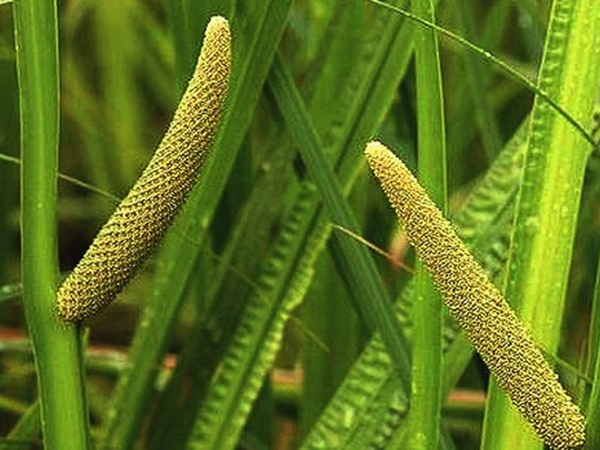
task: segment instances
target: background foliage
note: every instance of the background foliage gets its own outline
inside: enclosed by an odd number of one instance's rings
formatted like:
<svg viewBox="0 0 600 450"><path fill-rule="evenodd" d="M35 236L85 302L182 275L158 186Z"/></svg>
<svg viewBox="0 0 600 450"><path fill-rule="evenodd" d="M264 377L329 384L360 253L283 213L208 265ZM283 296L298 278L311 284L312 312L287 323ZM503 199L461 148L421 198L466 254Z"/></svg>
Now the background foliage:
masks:
<svg viewBox="0 0 600 450"><path fill-rule="evenodd" d="M215 1L165 0L60 1L58 12L60 95L60 172L92 186L60 179L57 210L60 272L72 269L119 198L126 193L161 138L195 62L205 24L213 13L230 18L234 39L234 73L227 114L210 163L162 247L114 305L88 325L86 367L91 436L100 448L306 449L353 448L403 448L409 394L414 256L385 199L367 170L362 154L365 141L376 137L395 150L411 168L417 168L418 108L413 50L419 26L388 9L368 1L276 0ZM488 60L448 37L440 37L449 211L461 235L501 288L506 268L534 93ZM35 373L21 299L20 233L19 178L19 96L15 58L13 3L0 4L0 428L6 438L33 448L41 446ZM568 211L577 230L570 260L566 294L561 295L563 324L553 326L558 342L543 342L561 377L580 405L595 404L598 387L592 392L598 345L598 286L595 290L599 243L600 161L582 138L563 152L589 155L578 209ZM551 11L550 1L447 1L437 3L436 22L497 56L534 82L539 69ZM489 374L447 316L443 331L441 448L480 448ZM382 257L348 234L353 232L385 251ZM585 130L593 131L593 116L575 116ZM588 86L587 100L596 98L597 82ZM600 430L594 421L587 429L593 438ZM397 0L388 3L409 9L409 2ZM555 248L571 248L558 237ZM576 61L583 67L592 63L583 58Z"/></svg>

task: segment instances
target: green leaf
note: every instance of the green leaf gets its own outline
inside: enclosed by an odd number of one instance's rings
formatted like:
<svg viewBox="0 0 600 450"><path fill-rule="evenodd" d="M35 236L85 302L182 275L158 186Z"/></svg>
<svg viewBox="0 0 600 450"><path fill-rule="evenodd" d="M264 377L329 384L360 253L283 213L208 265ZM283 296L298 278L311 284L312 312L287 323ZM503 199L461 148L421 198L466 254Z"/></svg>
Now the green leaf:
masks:
<svg viewBox="0 0 600 450"><path fill-rule="evenodd" d="M340 169L340 178L345 186L349 186L354 177L356 163L360 161L359 155L349 151L345 145L346 139L352 146L361 147L363 142L357 133L371 133L368 127L377 122L382 115L381 111L391 103L392 95L407 63L409 53L402 44L407 35L400 33L400 41L396 44L401 51L396 53L388 44L398 38L396 26L383 29L375 28L371 30L373 34L366 42L364 52L360 52L363 65L356 65L353 72L348 76L347 87L354 94L344 96L348 101L343 110L329 111L330 115L324 117L324 121L336 121L335 132L335 140L331 150L332 157L336 157L345 151L338 164L346 169ZM296 238L304 242L313 241L323 234L322 227L326 226L327 222L316 198L309 213L310 220L304 221L305 225ZM195 370L199 371L210 370L214 357L205 350L200 350L197 355L190 357L186 356L185 360L198 359L204 362ZM302 259L303 246L301 246L294 259ZM227 253L243 251L235 246L228 248ZM193 379L203 378L202 374L194 374L188 371ZM176 377L185 376L185 370L175 372ZM168 390L166 394L179 398L175 391ZM194 395L202 396L202 387ZM383 40L379 39L382 32L387 37ZM381 72L381 80L374 81ZM339 114L343 114L345 120L341 120ZM374 44L378 51L371 50ZM227 314L227 306L222 313ZM178 381L174 377L173 386ZM380 72L382 65L386 69ZM186 414L190 414L190 410L186 409ZM390 24L398 25L392 20ZM161 406L161 410L169 411ZM357 82L360 87L357 92ZM193 361L191 366L197 366ZM359 123L363 127L356 127ZM341 129L340 122L344 125ZM253 205L249 205L250 211Z"/></svg>
<svg viewBox="0 0 600 450"><path fill-rule="evenodd" d="M176 369L162 392L150 426L149 448L161 449L168 445L183 447L188 440L198 409L202 404L212 375L219 363L219 358L225 352L252 291L256 286L253 280L259 276L263 258L257 258L258 254L266 256L272 247L274 239L273 230L281 228L282 212L288 209L285 204L290 195L282 195L282 187L291 183L295 189L297 183L293 171L294 153L287 150L286 142L273 135L270 145L259 149L265 153L259 167L269 168L258 172L252 184L252 190L238 215L224 250L218 257L205 251L206 256L198 261L194 273L202 277L195 276L196 290L194 300L198 313L189 335L194 339L186 339L187 343L181 352ZM181 414L183 408L186 420L173 419ZM191 380L192 392L183 380ZM195 294L192 287L190 297Z"/></svg>
<svg viewBox="0 0 600 450"><path fill-rule="evenodd" d="M439 442L439 434L442 400L441 384L442 372L442 305L441 298L424 265L417 260L415 273L416 297L417 301L413 302L412 317L414 332L412 352L413 357L411 383L410 409L408 417L408 431L406 445L415 450L437 449ZM446 140L443 96L438 39L434 30L421 27L415 33L415 68L417 95L418 175L420 182L443 213L447 212L446 153ZM413 3L413 11L419 16L433 22L435 21L435 8L433 0L420 0Z"/></svg>
<svg viewBox="0 0 600 450"><path fill-rule="evenodd" d="M528 145L513 232L505 290L505 294L522 319L532 331L537 341L550 353L555 354L559 344L562 318L586 162L592 148L585 138L555 113L548 103L537 97L535 103L530 124ZM567 0L556 0L553 5L539 77L539 88L567 110L584 127L590 126L600 79L600 62L597 55L600 50L600 17L596 12L596 2L585 0L574 2ZM541 448L540 442L496 385L492 382L488 404L483 449L520 447Z"/></svg>
<svg viewBox="0 0 600 450"><path fill-rule="evenodd" d="M269 83L290 130L308 168L309 174L316 184L325 206L332 220L338 225L355 232L357 228L356 220L343 195L340 185L327 161L318 138L289 73L282 60L278 58L275 62ZM371 331L380 330L389 352L400 373L405 377L408 372L409 355L400 326L395 317L390 300L367 249L346 235L334 234L335 249L339 250L339 260L344 268L342 272L352 287L352 291L356 304L356 308ZM408 379L402 379L404 386L408 388Z"/></svg>
<svg viewBox="0 0 600 450"><path fill-rule="evenodd" d="M297 238L300 231L312 217L306 214L312 205L315 195L314 188L309 185L302 190L293 210L285 223L269 259L245 310L233 340L220 362L219 370L211 382L207 396L202 405L189 447L194 449L217 448L225 450L235 448L243 425L278 350L282 337L284 325L293 309L301 302L312 278L312 268L329 235L329 227L320 227L321 233L312 235L309 241L305 242ZM295 257L300 248L306 248L298 261Z"/></svg>
<svg viewBox="0 0 600 450"><path fill-rule="evenodd" d="M235 392L245 392L248 397L255 395L259 385L248 383L252 380L248 378L245 385L240 382L237 389L231 388L227 390L222 389L213 394L216 398L212 401L208 400L201 416L199 432L202 439L193 445L202 448L208 448L216 446L220 448L227 448L235 442L235 440L229 440L231 432L227 433L223 430L231 430L232 423L224 419L228 417L236 417L236 412L239 407L236 403ZM303 243L300 248L312 249L300 254L301 262L308 258L306 269L296 269L300 275L312 269L316 256L323 246L326 238L329 234L329 230L322 218L316 221L317 225L310 232L309 244ZM243 353L238 351L236 356L226 359L233 364L231 369L221 376L219 370L218 381L212 381L218 389L242 369L232 361L241 360ZM292 132L310 136L315 134L309 122L292 120L288 122L290 127L297 127L298 131ZM303 110L302 101L297 94L292 93L292 98L287 100L293 103L289 107ZM246 332L251 328L244 322L249 320L245 314L239 329L246 331L241 337L249 340L250 333ZM303 229L307 229L308 225L314 223L313 215L306 215ZM302 275L302 292L307 288L308 277ZM232 392L232 397L227 396L231 401L223 401L224 392ZM292 289L288 296L297 297L296 289ZM249 407L246 402L242 402L241 408ZM235 352L237 346L235 345L228 351ZM252 340L250 345L256 345ZM266 366L261 369L266 371Z"/></svg>

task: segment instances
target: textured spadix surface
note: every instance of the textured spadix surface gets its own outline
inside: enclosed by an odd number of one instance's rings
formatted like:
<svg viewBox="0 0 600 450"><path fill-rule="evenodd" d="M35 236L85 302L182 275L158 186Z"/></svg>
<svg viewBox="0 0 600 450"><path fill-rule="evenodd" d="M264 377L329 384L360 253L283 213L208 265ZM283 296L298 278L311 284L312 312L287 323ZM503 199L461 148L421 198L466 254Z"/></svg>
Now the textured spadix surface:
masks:
<svg viewBox="0 0 600 450"><path fill-rule="evenodd" d="M213 17L207 27L197 66L167 131L153 157L133 187L98 234L84 256L60 288L58 292L58 310L61 317L68 321L78 321L93 316L109 304L130 280L164 235L194 184L198 172L217 133L227 93L231 62L231 37L227 20L221 17Z"/></svg>
<svg viewBox="0 0 600 450"><path fill-rule="evenodd" d="M556 449L568 449L582 446L585 440L585 421L579 410L559 382L558 378L529 334L501 294L494 286L448 222L404 164L390 151L379 142L370 142L365 152L370 165L398 216L404 225L407 234L419 257L424 263L441 293L445 303L459 324L466 332L473 345L510 399L544 442Z"/></svg>

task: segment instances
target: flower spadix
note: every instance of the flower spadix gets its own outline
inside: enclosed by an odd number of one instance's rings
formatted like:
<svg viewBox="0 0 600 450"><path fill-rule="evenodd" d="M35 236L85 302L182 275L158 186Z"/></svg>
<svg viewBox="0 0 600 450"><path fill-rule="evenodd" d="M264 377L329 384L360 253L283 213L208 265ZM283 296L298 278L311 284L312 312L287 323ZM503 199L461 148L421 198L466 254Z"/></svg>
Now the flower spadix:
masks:
<svg viewBox="0 0 600 450"><path fill-rule="evenodd" d="M510 399L544 442L556 449L567 449L582 446L585 440L585 419L559 382L557 377L530 335L501 294L494 286L448 222L404 164L390 151L379 142L372 142L367 145L365 153L371 167L406 230L409 240L431 275L447 306L458 323L464 330L475 348Z"/></svg>
<svg viewBox="0 0 600 450"><path fill-rule="evenodd" d="M130 280L162 238L194 184L198 173L218 130L227 93L231 62L231 36L227 20L221 17L213 17L207 27L197 66L169 127L154 155L135 184L100 231L81 260L58 290L58 311L63 320L78 321L92 316L108 305Z"/></svg>

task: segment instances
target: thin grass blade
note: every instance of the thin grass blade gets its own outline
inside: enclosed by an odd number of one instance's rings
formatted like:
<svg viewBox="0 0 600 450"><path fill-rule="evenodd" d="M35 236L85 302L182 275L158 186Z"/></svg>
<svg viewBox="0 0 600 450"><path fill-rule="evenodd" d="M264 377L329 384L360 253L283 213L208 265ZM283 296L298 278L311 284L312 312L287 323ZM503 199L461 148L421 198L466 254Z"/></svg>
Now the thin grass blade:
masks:
<svg viewBox="0 0 600 450"><path fill-rule="evenodd" d="M411 406L408 417L408 428L407 445L414 450L436 449L439 444L439 430L442 400L441 392L442 364L442 305L439 294L423 264L418 260L416 267L415 280L416 288L412 311L412 319L414 328L411 394L410 400ZM418 171L420 181L439 208L446 213L447 191L446 184L446 140L442 85L438 39L435 30L421 28L416 31L415 40L415 56L417 99ZM435 9L433 0L421 0L412 3L414 13L435 23Z"/></svg>
<svg viewBox="0 0 600 450"><path fill-rule="evenodd" d="M269 83L290 130L308 167L309 173L316 184L325 206L334 222L352 231L358 230L356 220L343 195L337 179L322 152L322 147L312 125L302 100L284 63L280 56L275 62ZM352 287L356 302L356 307L371 331L380 330L394 362L402 376L406 376L410 359L407 347L387 293L382 283L368 250L348 236L335 233L334 238L335 247L340 252L338 261L342 261L344 269L343 273ZM408 379L403 379L404 388L408 388Z"/></svg>

